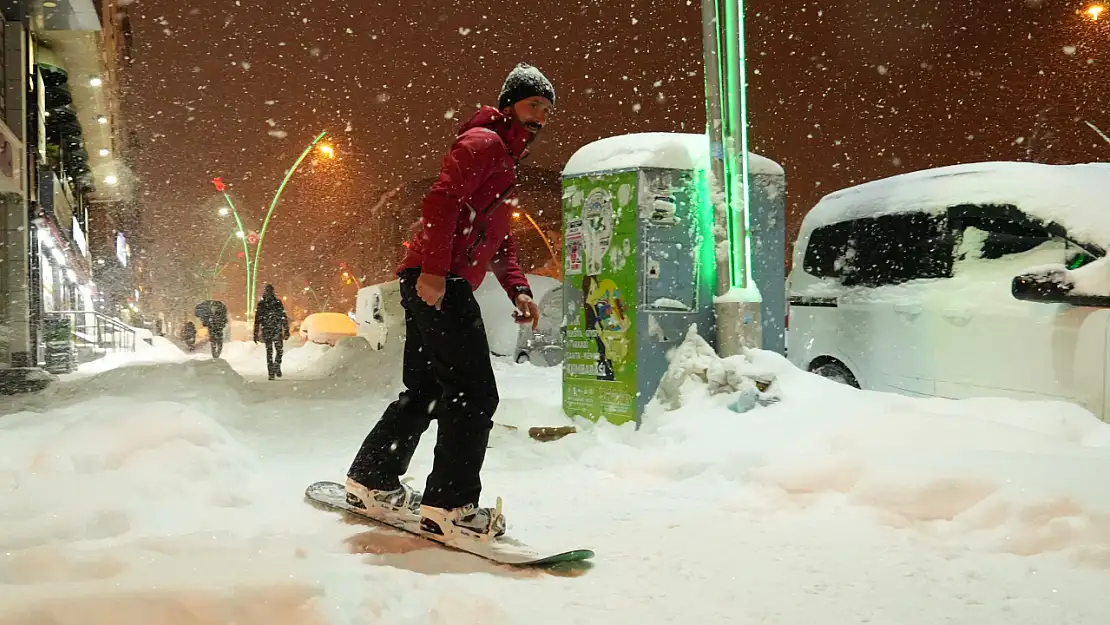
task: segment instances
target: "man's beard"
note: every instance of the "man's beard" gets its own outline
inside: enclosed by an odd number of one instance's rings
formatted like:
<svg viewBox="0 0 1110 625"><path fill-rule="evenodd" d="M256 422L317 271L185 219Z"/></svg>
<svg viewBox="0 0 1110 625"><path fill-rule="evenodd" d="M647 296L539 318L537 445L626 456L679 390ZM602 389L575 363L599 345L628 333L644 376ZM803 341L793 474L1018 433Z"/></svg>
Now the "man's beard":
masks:
<svg viewBox="0 0 1110 625"><path fill-rule="evenodd" d="M523 124L529 132L528 135L527 144L530 144L536 140L542 129L542 125L534 122L528 122Z"/></svg>

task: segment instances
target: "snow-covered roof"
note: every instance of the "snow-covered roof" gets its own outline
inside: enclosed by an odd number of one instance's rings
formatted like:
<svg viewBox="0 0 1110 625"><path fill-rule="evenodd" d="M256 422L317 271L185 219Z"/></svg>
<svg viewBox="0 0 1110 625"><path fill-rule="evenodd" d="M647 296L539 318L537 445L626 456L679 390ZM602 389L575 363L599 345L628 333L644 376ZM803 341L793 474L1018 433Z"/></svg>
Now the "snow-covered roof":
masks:
<svg viewBox="0 0 1110 625"><path fill-rule="evenodd" d="M674 133L655 132L620 135L598 140L580 148L568 161L563 172L563 176L575 176L589 173L644 168L677 169L695 169L708 167L710 148L708 136L704 134ZM779 164L765 157L749 153L749 170L751 174L784 175L784 170Z"/></svg>
<svg viewBox="0 0 1110 625"><path fill-rule="evenodd" d="M804 218L799 237L807 237L814 230L825 225L860 218L912 211L940 212L960 204L990 204L1013 205L1028 215L1047 223L1056 223L1064 227L1073 238L1110 250L1110 164L1049 165L1023 162L982 162L923 170L869 182L832 193L824 197Z"/></svg>

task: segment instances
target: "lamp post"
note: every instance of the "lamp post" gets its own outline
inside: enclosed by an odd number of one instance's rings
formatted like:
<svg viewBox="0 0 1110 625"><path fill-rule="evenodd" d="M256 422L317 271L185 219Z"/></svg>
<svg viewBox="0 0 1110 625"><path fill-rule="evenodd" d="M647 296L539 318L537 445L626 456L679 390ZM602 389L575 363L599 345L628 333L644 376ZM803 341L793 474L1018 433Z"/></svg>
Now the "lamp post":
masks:
<svg viewBox="0 0 1110 625"><path fill-rule="evenodd" d="M260 260L263 242L271 217L288 182L303 161L318 143L326 136L327 132L322 132L307 146L287 172L273 198L263 223L258 239L253 266L247 264L250 275L248 289L250 300L249 306L253 306L254 300L254 290L256 286L257 272ZM331 157L334 158L334 150Z"/></svg>
<svg viewBox="0 0 1110 625"><path fill-rule="evenodd" d="M233 234L242 240L246 270L246 319L250 322L253 312L253 302L251 290L252 285L251 278L251 258L242 221L220 177L216 177L212 181L217 190L223 195L227 206L219 209L220 216L226 216L229 208L235 220L238 229ZM226 250L227 241L224 246Z"/></svg>
<svg viewBox="0 0 1110 625"><path fill-rule="evenodd" d="M555 266L559 271L561 276L561 266L558 258L549 239L531 215L527 212L518 210L512 213L513 218L518 219L523 215L531 224L539 234L544 243L547 248Z"/></svg>

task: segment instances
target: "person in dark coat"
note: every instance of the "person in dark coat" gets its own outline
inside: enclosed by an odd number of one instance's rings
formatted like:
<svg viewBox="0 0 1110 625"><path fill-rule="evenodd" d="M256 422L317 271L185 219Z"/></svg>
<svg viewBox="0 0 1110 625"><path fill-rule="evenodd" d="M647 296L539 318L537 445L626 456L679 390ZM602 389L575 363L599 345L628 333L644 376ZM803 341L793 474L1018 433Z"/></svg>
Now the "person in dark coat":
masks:
<svg viewBox="0 0 1110 625"><path fill-rule="evenodd" d="M209 331L209 340L211 351L212 358L219 358L222 353L224 338L224 333L228 323L227 309L223 302L216 300L212 300L210 304L210 311L206 321L202 319Z"/></svg>
<svg viewBox="0 0 1110 625"><path fill-rule="evenodd" d="M517 323L538 324L539 310L518 260L510 229L517 165L545 123L556 98L552 84L538 69L522 63L506 78L497 107L484 106L462 126L421 209L421 226L410 244L398 273L406 324L403 369L404 392L388 408L363 443L347 473L347 500L353 505L410 518L419 517L421 530L449 538L459 535L488 540L506 533L506 521L499 511L479 507L480 474L499 398L480 308L473 293L491 270L514 306ZM439 422L434 464L422 494L401 481L423 433L434 417Z"/></svg>
<svg viewBox="0 0 1110 625"><path fill-rule="evenodd" d="M186 345L189 352L193 352L195 349L195 345L197 332L195 324L190 320L184 323L182 331L182 340Z"/></svg>
<svg viewBox="0 0 1110 625"><path fill-rule="evenodd" d="M267 284L264 288L264 294L256 307L253 332L255 344L264 340L266 349L268 376L270 380L282 377L281 367L283 352L283 341L289 338L290 334L288 319L282 301L276 297L273 285Z"/></svg>

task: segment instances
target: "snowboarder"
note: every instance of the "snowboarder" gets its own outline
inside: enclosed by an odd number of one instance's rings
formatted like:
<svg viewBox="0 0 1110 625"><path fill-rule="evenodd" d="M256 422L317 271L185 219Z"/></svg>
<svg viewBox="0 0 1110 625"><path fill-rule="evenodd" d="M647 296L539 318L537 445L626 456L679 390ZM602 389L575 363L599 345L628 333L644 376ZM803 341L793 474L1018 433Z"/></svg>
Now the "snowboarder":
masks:
<svg viewBox="0 0 1110 625"><path fill-rule="evenodd" d="M184 324L182 330L182 339L187 347L189 352L193 352L195 349L195 345L197 332L195 324L191 320L187 320Z"/></svg>
<svg viewBox="0 0 1110 625"><path fill-rule="evenodd" d="M388 408L364 441L347 473L346 492L351 505L377 510L391 517L419 517L421 530L447 538L460 535L487 540L505 533L507 524L498 511L479 507L480 476L498 397L481 310L473 293L491 270L514 305L516 322L537 325L540 312L518 260L510 228L517 163L527 155L526 147L537 137L556 101L553 85L537 68L521 63L506 77L497 107L483 106L462 128L442 163L441 172L422 203L420 232L410 241L398 274L406 325L403 370L404 391ZM422 494L401 481L421 437L433 418L439 423L434 463Z"/></svg>
<svg viewBox="0 0 1110 625"><path fill-rule="evenodd" d="M282 377L281 367L283 352L283 341L289 338L290 332L288 319L282 301L276 297L273 285L267 284L264 288L264 294L256 307L253 334L255 343L265 341L268 375L269 380Z"/></svg>

